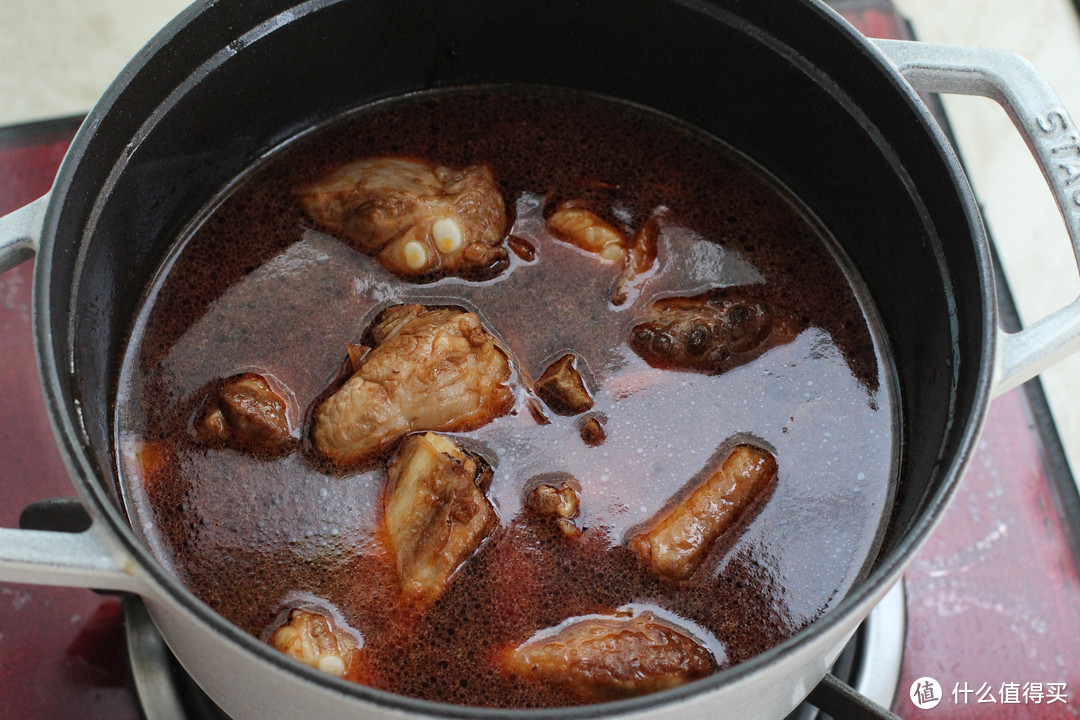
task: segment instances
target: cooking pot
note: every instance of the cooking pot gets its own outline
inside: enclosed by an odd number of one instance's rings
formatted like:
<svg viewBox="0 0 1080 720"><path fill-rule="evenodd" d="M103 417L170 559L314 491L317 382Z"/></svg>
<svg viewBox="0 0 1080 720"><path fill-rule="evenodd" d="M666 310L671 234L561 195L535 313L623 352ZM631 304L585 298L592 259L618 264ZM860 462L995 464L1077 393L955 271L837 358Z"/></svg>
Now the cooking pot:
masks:
<svg viewBox="0 0 1080 720"><path fill-rule="evenodd" d="M1003 103L1040 162L1077 248L1080 237L1080 187L1069 159L1079 152L1073 121L1028 63L1005 53L912 43L868 41L818 0L463 0L451 3L432 0L218 0L189 7L136 56L90 113L74 140L49 195L0 220L0 271L36 254L33 303L35 343L46 402L68 470L94 525L80 534L0 530L0 580L127 590L142 596L159 630L188 672L236 720L272 717L663 717L780 718L808 696L854 629L895 581L937 522L964 472L992 396L1025 380L1080 345L1080 300L1016 335L999 330L990 253L977 205L948 141L913 89L987 95ZM789 640L756 658L681 688L593 707L547 711L484 711L418 701L339 681L293 661L224 621L177 582L134 537L117 496L110 420L122 350L143 290L190 217L252 162L313 125L375 99L428 88L491 83L558 85L623 98L690 122L741 150L790 188L831 230L870 291L891 345L903 416L899 490L887 536L871 572L836 607Z"/></svg>

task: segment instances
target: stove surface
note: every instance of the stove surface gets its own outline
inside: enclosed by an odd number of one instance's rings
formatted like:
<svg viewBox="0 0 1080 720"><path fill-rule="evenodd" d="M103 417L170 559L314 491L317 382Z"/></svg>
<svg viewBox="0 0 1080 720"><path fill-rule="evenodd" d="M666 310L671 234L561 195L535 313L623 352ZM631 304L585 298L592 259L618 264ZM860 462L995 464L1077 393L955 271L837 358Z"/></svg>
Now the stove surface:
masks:
<svg viewBox="0 0 1080 720"><path fill-rule="evenodd" d="M900 686L892 710L907 720L928 716L913 703L908 689L927 691L926 677L940 684L934 718L1071 718L1080 716L1080 580L1077 573L1077 504L1075 487L1037 385L1009 392L993 402L978 451L949 511L903 579L908 596L907 635ZM104 718L123 720L141 716L128 669L121 600L84 590L0 583L0 718ZM18 409L0 416L0 526L15 527L21 508L38 499L74 494L56 450L37 380L30 328L31 263L0 275L0 407ZM56 121L0 130L0 213L11 211L46 192L78 122ZM884 1L838 2L845 16L870 35L899 37L907 30ZM902 0L901 7L917 5L913 0Z"/></svg>

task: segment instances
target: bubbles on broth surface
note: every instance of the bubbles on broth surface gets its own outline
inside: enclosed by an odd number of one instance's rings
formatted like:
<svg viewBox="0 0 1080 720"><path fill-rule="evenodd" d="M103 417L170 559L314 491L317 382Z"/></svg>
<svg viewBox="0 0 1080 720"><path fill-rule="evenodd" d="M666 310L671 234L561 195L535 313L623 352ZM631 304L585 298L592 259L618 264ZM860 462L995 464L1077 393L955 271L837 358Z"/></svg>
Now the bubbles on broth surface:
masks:
<svg viewBox="0 0 1080 720"><path fill-rule="evenodd" d="M495 652L566 620L633 604L654 606L708 633L723 649L723 664L739 663L791 636L842 598L872 559L891 505L893 464L898 451L893 384L873 314L826 233L762 172L714 139L640 108L566 92L509 89L433 93L375 105L302 137L260 164L182 236L171 261L148 292L125 357L117 410L118 455L133 522L153 549L201 599L249 633L263 638L289 598L303 592L331 604L364 639L372 685L417 697L472 705L547 706L582 703L577 695L498 672L490 663ZM500 525L456 575L442 598L417 617L401 610L396 576L381 531L385 469L331 473L300 451L270 459L195 444L188 425L199 390L215 379L250 371L268 373L293 393L303 415L339 373L349 342L359 342L380 308L399 303L459 306L478 313L486 327L513 351L519 371L535 378L563 352L579 357L606 437L595 447L583 442L577 418L549 414L549 424L539 425L523 405L480 429L455 435L495 466L489 491ZM511 217L511 232L536 249L532 260L511 253L507 271L482 283L454 277L419 284L396 277L373 260L311 226L293 192L352 159L375 156L419 157L452 166L487 164L492 168ZM656 369L645 363L627 343L635 319L652 300L730 286L754 286L806 322L794 340L719 375ZM780 474L770 495L684 583L651 574L625 546L628 533L647 524L740 437L774 451ZM625 307L610 302L619 267L601 264L547 232L543 214L560 201L578 196L604 207L628 235L659 206L667 207L657 269ZM571 474L580 485L580 538L575 543L524 513L524 487L545 472ZM138 450L151 443L164 462L148 464Z"/></svg>

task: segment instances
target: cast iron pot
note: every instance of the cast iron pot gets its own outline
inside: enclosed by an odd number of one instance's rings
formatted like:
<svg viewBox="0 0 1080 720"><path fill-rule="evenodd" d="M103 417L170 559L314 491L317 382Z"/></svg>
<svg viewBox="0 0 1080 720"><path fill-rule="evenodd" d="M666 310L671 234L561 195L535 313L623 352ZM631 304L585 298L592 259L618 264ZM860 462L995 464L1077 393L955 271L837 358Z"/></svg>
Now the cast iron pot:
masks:
<svg viewBox="0 0 1080 720"><path fill-rule="evenodd" d="M33 306L35 341L46 402L73 482L94 523L82 534L0 530L0 579L138 592L175 655L215 701L237 720L276 717L625 717L780 719L818 683L854 628L895 581L940 517L970 459L991 396L1028 378L1080 342L1080 306L1077 302L1017 336L999 332L989 250L976 204L951 148L904 76L921 89L986 94L1004 102L1042 164L1076 243L1080 202L1055 158L1076 152L1072 121L1030 66L1010 55L939 46L867 41L818 0L310 0L200 2L177 18L132 61L93 109L74 140L49 195L0 221L0 270L36 253ZM339 681L289 659L230 625L189 593L135 540L115 491L111 414L122 349L142 292L182 227L205 202L249 164L309 126L376 99L421 89L489 83L559 85L629 100L694 123L755 159L804 201L836 236L872 294L891 344L902 407L903 448L897 501L887 537L870 575L837 606L787 642L741 665L681 688L600 706L544 712L483 711L417 701Z"/></svg>

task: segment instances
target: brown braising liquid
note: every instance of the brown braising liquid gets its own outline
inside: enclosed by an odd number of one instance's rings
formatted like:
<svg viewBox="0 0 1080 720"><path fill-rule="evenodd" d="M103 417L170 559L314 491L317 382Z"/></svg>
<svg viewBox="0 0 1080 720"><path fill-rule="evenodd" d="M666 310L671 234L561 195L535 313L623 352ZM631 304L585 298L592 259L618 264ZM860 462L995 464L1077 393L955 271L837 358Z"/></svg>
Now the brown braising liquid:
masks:
<svg viewBox="0 0 1080 720"><path fill-rule="evenodd" d="M708 136L649 111L557 90L488 90L427 93L370 107L291 142L241 179L191 225L149 290L133 331L118 390L116 433L121 479L133 525L164 563L210 607L254 636L265 637L290 603L320 601L334 607L363 638L371 685L395 692L452 703L530 707L573 704L581 699L500 673L490 662L494 654L568 618L635 604L676 617L714 651L722 667L744 661L791 636L840 600L871 562L889 513L898 444L894 386L881 332L831 240L788 195L739 155ZM300 451L270 459L197 445L190 420L204 386L246 370L271 375L296 399L298 435L306 430L304 414L340 371L349 340L357 343L381 308L401 302L468 307L513 350L519 369L535 378L559 355L574 351L604 421L605 442L593 448L582 440L576 419L551 414L551 424L539 425L520 400L512 413L462 437L495 466L490 495L501 525L459 572L446 593L419 617L402 609L392 566L378 539L385 469L334 475ZM369 257L312 228L293 192L352 159L383 155L413 156L452 166L488 163L501 187L516 235L537 248L532 262L511 254L511 268L483 282L454 278L419 284L394 277ZM649 368L628 346L629 329L650 300L739 284L761 285L768 300L797 313L805 328L793 342L718 376ZM780 466L772 495L716 546L689 582L663 581L644 569L623 542L741 439L772 449ZM657 207L666 207L657 272L634 302L616 308L609 302L619 270L547 235L542 214L558 201L583 198L629 236ZM523 492L531 477L553 472L570 473L580 482L582 539L574 541L523 514Z"/></svg>

